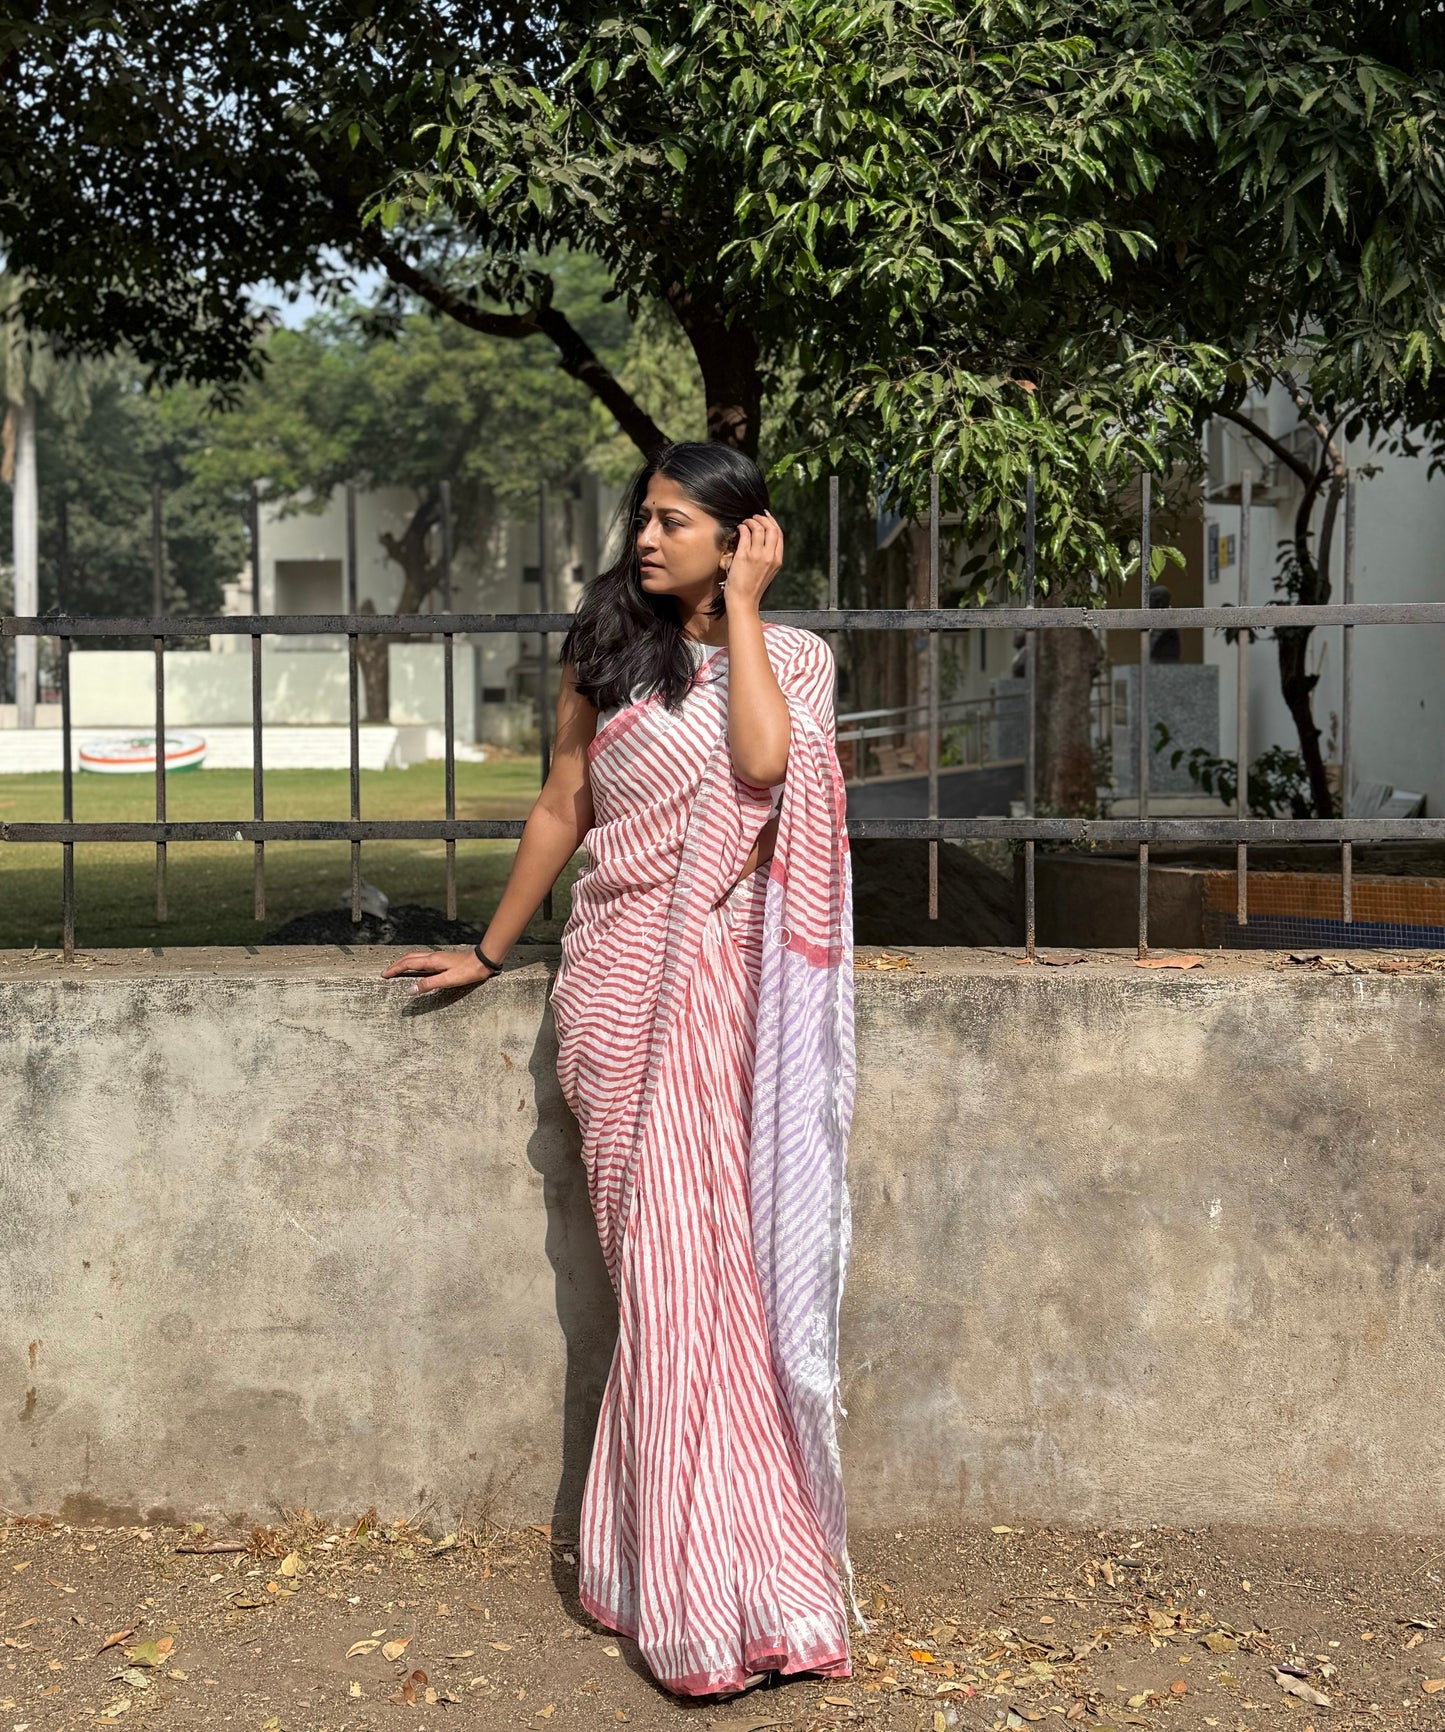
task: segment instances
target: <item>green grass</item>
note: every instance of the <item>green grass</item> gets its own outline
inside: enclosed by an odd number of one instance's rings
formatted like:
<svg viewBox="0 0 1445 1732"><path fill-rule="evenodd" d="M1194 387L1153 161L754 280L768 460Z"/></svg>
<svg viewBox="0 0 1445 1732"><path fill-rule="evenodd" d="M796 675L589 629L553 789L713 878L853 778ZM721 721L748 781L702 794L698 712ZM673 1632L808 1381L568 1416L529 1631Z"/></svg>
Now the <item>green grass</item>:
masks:
<svg viewBox="0 0 1445 1732"><path fill-rule="evenodd" d="M75 845L76 941L86 947L245 945L297 914L350 902L350 851L347 843L268 843L266 850L266 922L253 920L251 845L225 842L168 845L168 921L156 921L153 846L98 843ZM57 845L0 843L0 948L54 947L61 940L61 849ZM445 846L442 842L367 842L362 851L362 875L394 901L445 907ZM524 818L537 795L539 772L536 760L508 759L455 766L458 817ZM441 818L444 805L443 768L431 763L401 771L362 772L361 811L368 818ZM204 770L167 779L167 817L175 821L246 818L252 814L249 770ZM344 819L350 814L347 771L295 770L266 774L266 818ZM516 844L510 841L464 841L457 844L458 915L484 925L505 883ZM151 821L155 815L152 778L76 775L73 812L77 821ZM49 822L62 816L59 774L0 776L0 822ZM556 938L568 906L571 867L559 884L553 921L535 920L529 930L537 938Z"/></svg>

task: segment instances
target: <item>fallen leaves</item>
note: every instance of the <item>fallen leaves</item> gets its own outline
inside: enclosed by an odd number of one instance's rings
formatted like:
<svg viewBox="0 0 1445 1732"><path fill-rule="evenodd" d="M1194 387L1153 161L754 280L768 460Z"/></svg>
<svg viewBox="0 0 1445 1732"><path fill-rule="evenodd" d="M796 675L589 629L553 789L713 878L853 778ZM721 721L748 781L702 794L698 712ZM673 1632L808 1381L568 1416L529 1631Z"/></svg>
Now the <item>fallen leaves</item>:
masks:
<svg viewBox="0 0 1445 1732"><path fill-rule="evenodd" d="M1170 956L1139 958L1135 960L1135 967L1155 969L1190 969L1204 966L1205 962L1202 957L1191 955Z"/></svg>
<svg viewBox="0 0 1445 1732"><path fill-rule="evenodd" d="M148 1640L123 1650L127 1658L133 1666L156 1668L167 1661L174 1647L174 1637L167 1635L154 1640Z"/></svg>
<svg viewBox="0 0 1445 1732"><path fill-rule="evenodd" d="M1445 1678L1438 1678L1434 1679L1428 1679L1423 1682L1422 1688L1427 1693L1435 1693L1445 1689Z"/></svg>
<svg viewBox="0 0 1445 1732"><path fill-rule="evenodd" d="M855 959L854 967L856 971L894 971L908 969L915 966L914 959L908 955L880 952L878 955L862 959Z"/></svg>
<svg viewBox="0 0 1445 1732"><path fill-rule="evenodd" d="M1303 1679L1293 1676L1279 1668L1274 1668L1275 1681L1281 1689L1312 1705L1326 1707L1331 1705L1330 1698L1317 1690Z"/></svg>
<svg viewBox="0 0 1445 1732"><path fill-rule="evenodd" d="M426 1673L418 1668L412 1672L388 1699L391 1704L413 1706L420 1702L430 1705L442 1701L452 1701L457 1699L446 1693L439 1693L434 1686L429 1685Z"/></svg>
<svg viewBox="0 0 1445 1732"><path fill-rule="evenodd" d="M384 1644L381 1650L383 1658L390 1662L394 1662L401 1657L407 1647L414 1638L410 1636L398 1638Z"/></svg>
<svg viewBox="0 0 1445 1732"><path fill-rule="evenodd" d="M354 1643L346 1652L345 1658L349 1659L374 1652L380 1647L379 1641L372 1639L363 1639Z"/></svg>

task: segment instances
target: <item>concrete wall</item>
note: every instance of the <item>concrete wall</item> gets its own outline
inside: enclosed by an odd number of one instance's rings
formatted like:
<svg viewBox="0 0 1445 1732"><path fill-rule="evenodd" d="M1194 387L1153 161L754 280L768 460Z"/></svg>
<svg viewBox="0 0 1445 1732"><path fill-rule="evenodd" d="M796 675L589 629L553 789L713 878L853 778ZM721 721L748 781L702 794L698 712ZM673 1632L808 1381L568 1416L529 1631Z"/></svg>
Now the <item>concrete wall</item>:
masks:
<svg viewBox="0 0 1445 1732"><path fill-rule="evenodd" d="M1427 976L1314 976L1233 957L1171 979L1104 955L1067 970L1020 967L1013 956L923 951L916 971L859 975L861 1090L851 1159L857 1247L844 1318L846 1465L857 1527L928 1518L1297 1523L1424 1531L1445 1522L1436 1391L1444 1318L1445 1184L1439 1157L1439 1081L1445 1061L1445 979ZM412 1000L371 955L104 952L73 967L0 952L0 1502L14 1510L122 1520L263 1513L285 1504L345 1516L367 1507L566 1520L574 1509L609 1349L611 1310L568 1120L554 1078L544 961L452 1004Z"/></svg>

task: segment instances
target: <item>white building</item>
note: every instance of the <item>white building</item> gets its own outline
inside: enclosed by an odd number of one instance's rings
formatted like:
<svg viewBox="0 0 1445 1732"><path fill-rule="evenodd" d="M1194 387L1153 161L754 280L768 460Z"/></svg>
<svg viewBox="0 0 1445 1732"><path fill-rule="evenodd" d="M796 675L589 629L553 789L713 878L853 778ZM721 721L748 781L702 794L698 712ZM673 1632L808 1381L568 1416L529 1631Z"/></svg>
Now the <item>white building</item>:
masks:
<svg viewBox="0 0 1445 1732"><path fill-rule="evenodd" d="M348 610L346 489L339 489L316 509L267 505L261 511L258 573L246 566L225 591L226 614L341 615ZM455 723L458 743L524 744L536 728L541 641L534 635L478 633L455 638ZM200 728L213 740L210 762L250 761L247 737L251 718L250 638L217 634L198 650L170 649L166 656L167 728ZM346 635L320 632L263 637L262 713L266 730L345 730L350 712ZM500 517L479 549L459 540L452 559L450 601L452 613L534 613L540 606L539 513L536 509ZM569 485L550 487L546 496L546 596L549 611L570 612L602 558L616 497L586 472ZM444 703L441 638L431 642L391 643L388 649L388 715L367 722L407 733L402 752L371 742L367 761L401 762L418 753L440 755ZM89 649L71 659L72 715L77 729L149 729L154 719L154 659L148 651ZM355 495L356 606L391 614L400 600L405 575L386 550L382 536L401 538L416 507L415 495L401 489L358 491ZM55 742L12 739L0 756L2 768L51 768ZM291 739L280 760L268 747L268 762L345 759L345 740ZM443 624L447 596L437 587L422 605ZM38 720L42 729L59 727L58 705L45 705ZM549 639L549 658L554 664L561 638ZM555 698L555 670L547 683Z"/></svg>
<svg viewBox="0 0 1445 1732"><path fill-rule="evenodd" d="M1354 628L1351 745L1354 784L1381 783L1424 795L1429 816L1445 812L1445 627L1368 626ZM1356 479L1356 602L1445 601L1445 478L1431 474L1428 459L1395 456L1360 446L1345 453L1352 469L1377 469ZM1211 430L1205 510L1206 544L1215 543L1218 560L1206 556L1205 605L1240 601L1240 472L1247 462L1255 477L1248 598L1255 606L1280 599L1272 586L1280 543L1290 539L1302 486L1289 470L1231 423L1215 423ZM1273 743L1298 750L1298 734L1281 698L1274 641L1257 641L1248 651L1249 757ZM1342 627L1314 631L1308 647L1308 667L1319 675L1313 710L1327 762L1338 762L1342 721ZM1220 668L1221 751L1234 753L1238 652L1217 633L1207 633L1202 654ZM1318 449L1283 390L1250 411L1275 438L1304 454ZM1331 600L1342 601L1345 548L1342 509L1331 556Z"/></svg>

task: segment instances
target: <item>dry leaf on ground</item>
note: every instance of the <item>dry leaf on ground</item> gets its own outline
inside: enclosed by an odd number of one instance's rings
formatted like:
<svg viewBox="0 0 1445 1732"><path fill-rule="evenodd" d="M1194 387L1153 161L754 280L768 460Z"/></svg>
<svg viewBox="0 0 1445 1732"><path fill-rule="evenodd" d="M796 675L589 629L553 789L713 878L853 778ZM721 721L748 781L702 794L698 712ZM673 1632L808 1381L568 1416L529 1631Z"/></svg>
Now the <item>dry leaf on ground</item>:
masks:
<svg viewBox="0 0 1445 1732"><path fill-rule="evenodd" d="M1189 955L1183 956L1148 957L1136 959L1135 966L1143 968L1166 969L1187 969L1205 966L1204 958L1198 956Z"/></svg>
<svg viewBox="0 0 1445 1732"><path fill-rule="evenodd" d="M1330 1706L1330 1698L1315 1689L1303 1680L1292 1677L1276 1669L1274 1674L1277 1683L1281 1689L1313 1705L1323 1707Z"/></svg>

